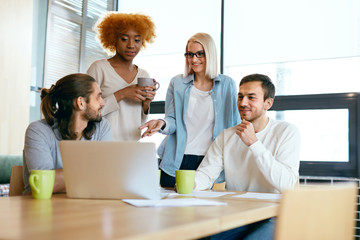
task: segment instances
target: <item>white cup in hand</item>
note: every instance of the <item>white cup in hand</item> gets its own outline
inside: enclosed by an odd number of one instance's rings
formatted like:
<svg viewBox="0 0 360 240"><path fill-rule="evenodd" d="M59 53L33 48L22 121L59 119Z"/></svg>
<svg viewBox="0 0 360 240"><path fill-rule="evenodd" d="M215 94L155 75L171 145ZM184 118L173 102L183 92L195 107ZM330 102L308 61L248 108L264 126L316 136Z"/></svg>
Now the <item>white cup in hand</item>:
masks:
<svg viewBox="0 0 360 240"><path fill-rule="evenodd" d="M155 91L159 89L160 85L160 83L155 81L153 78L140 77L139 79L138 77L138 86L142 87L151 86L155 86Z"/></svg>

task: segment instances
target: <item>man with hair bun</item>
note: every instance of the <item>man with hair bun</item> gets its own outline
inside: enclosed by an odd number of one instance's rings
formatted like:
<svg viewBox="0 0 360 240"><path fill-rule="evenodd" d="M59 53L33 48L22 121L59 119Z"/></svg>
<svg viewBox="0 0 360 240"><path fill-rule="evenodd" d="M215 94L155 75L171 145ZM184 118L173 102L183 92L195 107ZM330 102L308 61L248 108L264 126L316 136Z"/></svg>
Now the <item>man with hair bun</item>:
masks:
<svg viewBox="0 0 360 240"><path fill-rule="evenodd" d="M108 119L111 125L113 139L117 141L139 141L141 132L138 127L142 125L147 119L149 111L150 103L155 97L155 87L151 86L141 87L137 86L139 77L149 77L149 73L132 63L141 49L145 47L147 43L153 42L155 36L155 26L150 17L141 14L137 14L113 12L108 12L96 23L95 30L97 34L97 39L105 50L113 56L108 59L103 59L95 61L86 72L95 78L103 93L104 99L106 104L102 111L103 116Z"/></svg>
<svg viewBox="0 0 360 240"><path fill-rule="evenodd" d="M42 88L41 93L41 110L45 119L39 120L31 123L26 130L23 154L24 177L25 189L24 194L31 192L29 181L30 170L55 170L55 182L53 192L66 192L64 180L62 161L59 149L59 140L73 140L108 141L112 140L110 126L109 122L101 117L101 110L104 106L104 102L101 95L101 91L94 79L90 75L77 73L68 75L60 79L49 89Z"/></svg>

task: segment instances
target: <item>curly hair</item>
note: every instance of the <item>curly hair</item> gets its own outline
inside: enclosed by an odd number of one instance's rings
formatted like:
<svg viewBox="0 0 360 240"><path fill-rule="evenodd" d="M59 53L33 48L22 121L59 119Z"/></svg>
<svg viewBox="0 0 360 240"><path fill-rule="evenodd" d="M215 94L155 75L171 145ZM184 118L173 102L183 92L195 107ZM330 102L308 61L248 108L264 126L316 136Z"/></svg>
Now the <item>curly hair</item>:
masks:
<svg viewBox="0 0 360 240"><path fill-rule="evenodd" d="M99 19L94 28L94 29L97 34L97 39L102 45L105 50L113 54L116 52L116 44L118 39L120 35L127 31L129 28L133 28L138 31L142 39L142 47L145 48L147 43L152 43L156 37L155 32L155 26L150 17L145 15L139 14L112 12L107 12L103 17Z"/></svg>

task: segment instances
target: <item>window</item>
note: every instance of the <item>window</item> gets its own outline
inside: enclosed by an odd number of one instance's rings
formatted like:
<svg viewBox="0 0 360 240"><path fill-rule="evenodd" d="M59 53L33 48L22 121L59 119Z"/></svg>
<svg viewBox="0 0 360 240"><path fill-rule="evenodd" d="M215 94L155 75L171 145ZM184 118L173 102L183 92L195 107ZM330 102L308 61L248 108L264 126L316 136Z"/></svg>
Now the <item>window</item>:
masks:
<svg viewBox="0 0 360 240"><path fill-rule="evenodd" d="M164 111L164 103L166 92L170 79L184 70L184 52L187 39L197 32L206 32L213 36L219 52L220 71L232 77L237 83L246 75L253 73L267 74L274 81L277 90L275 104L270 113L276 118L293 122L300 128L303 137L301 175L360 176L357 163L360 158L357 149L359 131L356 127L359 121L358 112L358 95L350 92L360 92L360 24L360 2L356 0L333 1L323 0L314 1L310 0L293 1L279 0L270 1L262 0L248 1L226 0L202 0L194 1L186 0L177 2L137 0L117 0L118 12L141 13L151 16L156 26L157 38L135 57L135 64L149 72L161 85L151 108L151 118L161 118ZM63 0L50 0L49 5L45 75L45 87L62 76L73 71L85 72L89 64L96 59L107 57L95 40L95 36L91 29L97 18L104 11L114 9L115 2L108 0L99 1ZM158 145L163 137L158 133L145 141L155 141ZM324 141L323 148L313 150L315 142ZM319 124L317 128L310 126L312 122ZM334 133L333 124L340 125Z"/></svg>
<svg viewBox="0 0 360 240"><path fill-rule="evenodd" d="M44 82L44 87L49 87L59 79L67 74L79 72L84 72L94 60L107 57L100 44L95 41L95 33L91 30L99 16L105 12L116 9L114 0L90 0L86 1L78 0L51 0L49 3L47 31Z"/></svg>
<svg viewBox="0 0 360 240"><path fill-rule="evenodd" d="M283 120L295 124L301 131L302 140L301 143L301 154L300 158L302 161L337 162L348 162L349 160L348 148L349 144L349 108L328 109L325 105L326 109L310 109L310 106L303 106L304 110L287 110L269 111L267 115L274 119ZM294 96L294 98L299 98L299 96ZM276 97L276 102L279 97Z"/></svg>
<svg viewBox="0 0 360 240"><path fill-rule="evenodd" d="M359 159L357 151L358 139L357 121L358 109L358 94L340 94L346 92L360 91L360 82L354 79L360 79L360 2L356 0L332 1L321 0L317 1L306 0L298 1L275 0L270 2L265 0L246 1L226 0L224 4L224 73L230 75L239 83L243 76L254 73L260 73L268 75L274 82L277 91L274 106L269 113L275 118L290 121L299 127L302 137L300 175L341 176L356 177L360 176L357 163ZM237 22L235 31L234 27L233 22Z"/></svg>
<svg viewBox="0 0 360 240"><path fill-rule="evenodd" d="M239 84L242 77L256 72L268 75L273 80L276 87L277 95L299 95L310 94L333 93L338 93L360 91L360 82L354 79L360 79L360 57L348 57L346 58L325 59L313 60L307 60L292 62L273 63L249 65L233 66L226 68L227 74L234 77Z"/></svg>
<svg viewBox="0 0 360 240"><path fill-rule="evenodd" d="M357 0L333 1L320 0L315 2L310 0L291 2L285 0L265 1L244 1L229 0L222 1L223 13L223 50L222 54L223 72L232 77L239 83L242 77L254 73L260 73L268 75L275 83L277 91L274 108L269 113L272 117L292 122L300 128L303 139L302 145L300 174L304 175L339 176L356 177L360 175L357 169L357 120L357 94L340 94L344 92L360 91L360 77L360 4ZM152 105L152 112L161 112L162 104L159 102Z"/></svg>
<svg viewBox="0 0 360 240"><path fill-rule="evenodd" d="M264 0L248 1L226 0L224 4L224 73L233 77L239 82L243 76L256 72L266 74L275 82L277 89L277 95L291 95L350 92L360 91L360 82L353 79L360 79L360 2L356 0L333 1L323 0L314 1L310 0L292 1L280 0L268 1Z"/></svg>
<svg viewBox="0 0 360 240"><path fill-rule="evenodd" d="M358 140L360 132L358 125L358 120L360 116L360 93L343 93L341 94L328 94L308 95L286 96L277 96L269 114L276 114L278 119L285 120L294 123L299 127L302 136L301 155L300 175L317 176L331 176L354 177L360 176L358 160L359 158L359 144Z"/></svg>
<svg viewBox="0 0 360 240"><path fill-rule="evenodd" d="M217 0L200 0L194 1L190 0L174 1L170 1L126 0L118 0L118 11L126 13L141 13L150 16L154 22L156 27L156 37L154 43L148 44L146 48L142 50L134 60L135 64L149 72L150 76L156 79L161 85L156 95L155 101L160 101L165 99L167 88L171 78L184 72L185 66L185 60L184 56L187 40L193 35L198 32L206 32L212 36L218 48L218 57L220 50L221 1Z"/></svg>

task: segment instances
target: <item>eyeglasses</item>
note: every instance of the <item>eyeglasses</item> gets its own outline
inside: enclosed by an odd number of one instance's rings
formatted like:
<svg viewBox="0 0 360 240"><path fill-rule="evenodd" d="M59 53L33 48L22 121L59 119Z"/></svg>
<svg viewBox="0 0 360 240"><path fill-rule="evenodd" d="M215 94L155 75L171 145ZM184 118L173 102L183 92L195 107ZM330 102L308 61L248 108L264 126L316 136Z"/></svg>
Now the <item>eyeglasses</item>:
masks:
<svg viewBox="0 0 360 240"><path fill-rule="evenodd" d="M187 52L183 55L187 58L191 58L190 59L194 57L195 56L198 58L204 58L205 56L205 52L203 51L199 51L195 53L191 52Z"/></svg>

